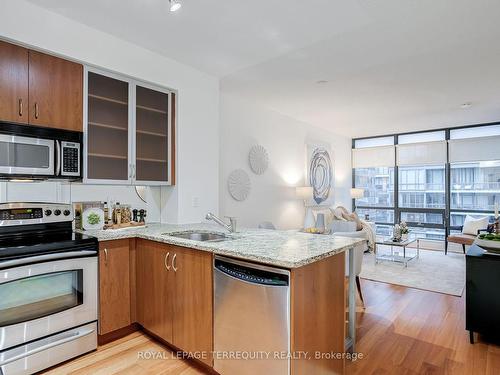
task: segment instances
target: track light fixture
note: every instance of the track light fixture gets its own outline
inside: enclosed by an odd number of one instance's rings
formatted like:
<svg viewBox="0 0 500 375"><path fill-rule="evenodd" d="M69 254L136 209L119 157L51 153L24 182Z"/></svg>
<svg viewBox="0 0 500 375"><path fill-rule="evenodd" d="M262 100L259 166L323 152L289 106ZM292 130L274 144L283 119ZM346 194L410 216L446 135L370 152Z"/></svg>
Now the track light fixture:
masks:
<svg viewBox="0 0 500 375"><path fill-rule="evenodd" d="M170 12L175 12L179 10L182 6L182 5L179 0L169 0L170 4Z"/></svg>

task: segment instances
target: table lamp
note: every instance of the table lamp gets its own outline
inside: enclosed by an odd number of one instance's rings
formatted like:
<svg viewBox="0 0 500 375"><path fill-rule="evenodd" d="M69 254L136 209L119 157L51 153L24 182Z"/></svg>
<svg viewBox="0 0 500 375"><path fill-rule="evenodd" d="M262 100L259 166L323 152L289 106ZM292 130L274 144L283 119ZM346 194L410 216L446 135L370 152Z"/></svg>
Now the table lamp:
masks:
<svg viewBox="0 0 500 375"><path fill-rule="evenodd" d="M311 207L307 206L307 201L313 198L313 188L310 186L306 186L302 187L296 187L296 197L304 201L305 210L304 225L304 229L314 228L315 222Z"/></svg>
<svg viewBox="0 0 500 375"><path fill-rule="evenodd" d="M364 197L364 189L362 188L351 188L350 190L351 198L354 199L359 199Z"/></svg>

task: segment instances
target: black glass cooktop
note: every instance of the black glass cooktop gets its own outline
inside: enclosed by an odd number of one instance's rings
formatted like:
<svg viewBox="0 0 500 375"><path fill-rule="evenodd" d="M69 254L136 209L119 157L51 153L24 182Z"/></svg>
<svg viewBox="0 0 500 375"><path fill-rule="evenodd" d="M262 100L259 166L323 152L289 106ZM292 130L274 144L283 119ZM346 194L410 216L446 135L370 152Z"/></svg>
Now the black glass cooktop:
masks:
<svg viewBox="0 0 500 375"><path fill-rule="evenodd" d="M30 256L72 251L93 250L98 250L98 243L97 238L74 232L68 227L40 224L18 227L0 228L0 260L6 260Z"/></svg>

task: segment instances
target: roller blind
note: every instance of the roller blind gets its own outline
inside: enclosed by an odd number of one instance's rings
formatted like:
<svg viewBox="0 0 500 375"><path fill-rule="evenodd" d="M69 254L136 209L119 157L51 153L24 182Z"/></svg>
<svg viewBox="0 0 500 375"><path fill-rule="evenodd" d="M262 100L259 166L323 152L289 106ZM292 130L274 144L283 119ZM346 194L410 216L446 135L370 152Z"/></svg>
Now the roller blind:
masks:
<svg viewBox="0 0 500 375"><path fill-rule="evenodd" d="M447 161L447 146L446 141L438 141L436 142L427 142L399 145L397 147L397 162L398 166L429 165L437 165L435 164L444 165Z"/></svg>
<svg viewBox="0 0 500 375"><path fill-rule="evenodd" d="M449 142L450 162L462 162L479 161L500 160L500 136L492 136L488 137L484 137L463 139L450 140Z"/></svg>
<svg viewBox="0 0 500 375"><path fill-rule="evenodd" d="M352 149L352 160L353 168L360 168L383 167L395 167L395 146L384 146L382 147L375 147L356 149Z"/></svg>

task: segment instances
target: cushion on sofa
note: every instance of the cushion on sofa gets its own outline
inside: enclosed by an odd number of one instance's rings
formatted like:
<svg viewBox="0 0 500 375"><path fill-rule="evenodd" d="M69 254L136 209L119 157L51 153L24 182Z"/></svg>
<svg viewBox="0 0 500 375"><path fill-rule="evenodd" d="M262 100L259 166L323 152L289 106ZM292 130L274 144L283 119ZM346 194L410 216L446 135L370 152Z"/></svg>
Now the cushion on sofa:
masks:
<svg viewBox="0 0 500 375"><path fill-rule="evenodd" d="M363 229L363 226L357 214L355 213L343 213L343 218L349 221L355 222L356 224L356 230L358 231Z"/></svg>
<svg viewBox="0 0 500 375"><path fill-rule="evenodd" d="M477 236L479 230L486 229L488 225L489 221L489 217L475 218L469 215L467 215L464 222L462 233L465 234Z"/></svg>

